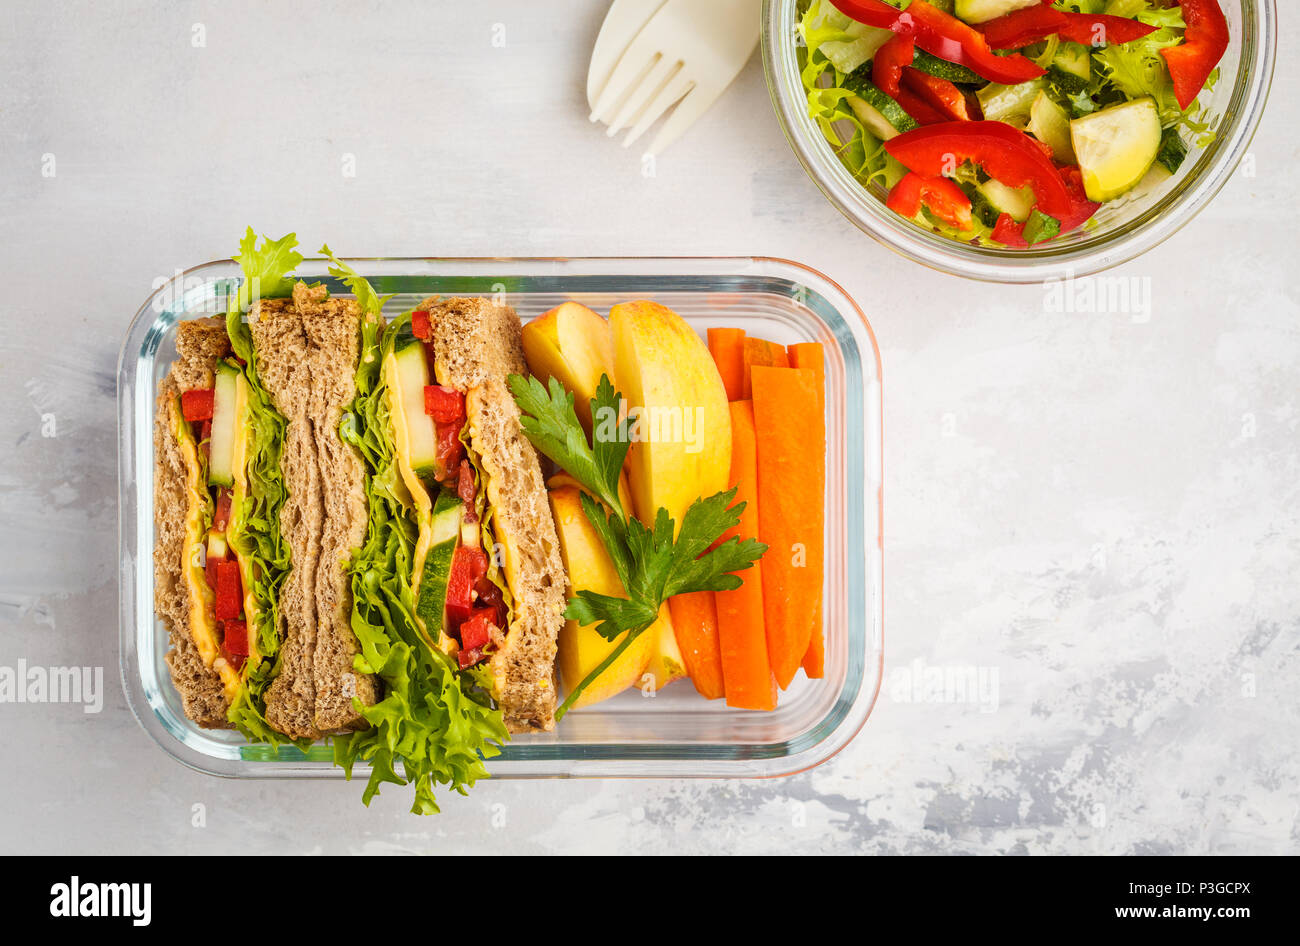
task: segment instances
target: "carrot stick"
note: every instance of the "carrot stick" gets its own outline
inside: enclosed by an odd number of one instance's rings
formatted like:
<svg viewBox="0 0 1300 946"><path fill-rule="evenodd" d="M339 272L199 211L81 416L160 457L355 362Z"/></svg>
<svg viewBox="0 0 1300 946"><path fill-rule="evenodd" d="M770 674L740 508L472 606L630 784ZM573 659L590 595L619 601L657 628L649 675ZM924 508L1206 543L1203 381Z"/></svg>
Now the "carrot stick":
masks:
<svg viewBox="0 0 1300 946"><path fill-rule="evenodd" d="M707 332L708 346L723 382L728 401L741 399L746 370L744 358L744 347L745 333L742 329L728 328L708 328Z"/></svg>
<svg viewBox="0 0 1300 946"><path fill-rule="evenodd" d="M815 373L812 369L753 366L752 372L758 473L759 538L770 546L763 558L764 618L770 661L780 687L788 687L810 645L814 615L823 584L820 540L823 530L823 505L825 437L823 416L819 409Z"/></svg>
<svg viewBox="0 0 1300 946"><path fill-rule="evenodd" d="M687 672L698 692L708 700L721 698L725 692L719 640L718 621L714 592L703 591L673 596L668 602L677 643L687 667Z"/></svg>
<svg viewBox="0 0 1300 946"><path fill-rule="evenodd" d="M812 369L815 373L818 396L819 413L825 418L825 371L823 346L818 342L792 344L787 349L792 367ZM823 628L822 599L819 593L814 614L809 647L801 662L807 678L816 679L824 677L825 644ZM823 554L823 538L820 533L815 536L815 554L813 544L809 545L809 557L818 563L818 569L822 570ZM824 453L817 457L816 483L824 483L825 471Z"/></svg>
<svg viewBox="0 0 1300 946"><path fill-rule="evenodd" d="M777 686L768 659L764 619L761 559L750 568L737 573L743 582L740 588L715 593L719 633L720 651L727 705L747 709L770 710L777 706ZM733 443L730 483L738 488L737 501L747 502L738 527L723 535L724 542L733 535L756 537L759 524L757 501L757 459L753 405L748 399L730 403Z"/></svg>
<svg viewBox="0 0 1300 946"><path fill-rule="evenodd" d="M751 370L754 365L788 367L789 363L787 354L784 346L757 338L747 337L744 340L744 370L742 392L743 399L752 399L752 379Z"/></svg>

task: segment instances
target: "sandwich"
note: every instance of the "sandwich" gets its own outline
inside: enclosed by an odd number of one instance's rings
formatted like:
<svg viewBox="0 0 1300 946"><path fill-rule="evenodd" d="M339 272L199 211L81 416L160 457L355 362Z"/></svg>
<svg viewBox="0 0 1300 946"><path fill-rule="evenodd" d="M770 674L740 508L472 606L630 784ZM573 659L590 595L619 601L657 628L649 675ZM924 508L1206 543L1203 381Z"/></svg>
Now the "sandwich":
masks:
<svg viewBox="0 0 1300 946"><path fill-rule="evenodd" d="M239 728L260 741L309 740L366 725L354 704L372 705L378 693L375 678L355 671L356 639L350 628L351 600L346 564L351 550L363 538L367 517L361 460L340 440L339 419L353 397L361 312L354 300L328 299L326 289L298 282L287 297L253 300L248 323L239 316L181 322L176 333L177 358L161 386L157 412L155 591L157 609L168 624L171 648L166 660L188 716L205 728Z"/></svg>
<svg viewBox="0 0 1300 946"><path fill-rule="evenodd" d="M511 308L479 299L428 300L387 324L382 300L364 278L328 253L339 292L291 276L301 258L293 236L258 243L250 229L237 256L245 277L225 316L179 323L175 362L160 385L155 433L155 606L171 641L166 660L186 714L201 727L238 729L249 741L304 747L326 737L348 776L358 760L370 765L367 804L384 782L414 783L416 812L438 811L433 787L443 783L461 792L486 774L484 764L512 734L553 729L556 703L555 654L565 601L565 577L537 454L519 429L519 413L505 379L524 370L520 320Z"/></svg>
<svg viewBox="0 0 1300 946"><path fill-rule="evenodd" d="M479 298L427 299L389 326L380 350L380 388L386 398L397 470L414 508L418 535L411 560L411 586L416 599L416 621L428 644L456 659L459 668L486 667L492 698L500 705L510 732L548 731L555 726L556 691L555 656L565 602L565 575L538 457L519 427L520 412L506 384L509 375L525 373L520 319L512 308Z"/></svg>

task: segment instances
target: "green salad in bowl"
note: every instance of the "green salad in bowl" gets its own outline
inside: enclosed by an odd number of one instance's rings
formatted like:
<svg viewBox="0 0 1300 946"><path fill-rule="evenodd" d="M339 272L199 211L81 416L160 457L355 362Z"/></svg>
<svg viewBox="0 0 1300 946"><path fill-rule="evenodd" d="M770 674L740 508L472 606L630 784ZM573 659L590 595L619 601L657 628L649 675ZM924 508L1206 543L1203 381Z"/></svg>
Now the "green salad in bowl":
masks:
<svg viewBox="0 0 1300 946"><path fill-rule="evenodd" d="M1177 173L1192 147L1204 148L1214 140L1214 117L1197 97L1216 85L1230 30L1217 0L813 0L800 6L797 27L800 72L808 113L850 173L864 186L879 186L890 210L942 236L973 245L1025 249L1091 226L1101 207L1150 194Z"/></svg>

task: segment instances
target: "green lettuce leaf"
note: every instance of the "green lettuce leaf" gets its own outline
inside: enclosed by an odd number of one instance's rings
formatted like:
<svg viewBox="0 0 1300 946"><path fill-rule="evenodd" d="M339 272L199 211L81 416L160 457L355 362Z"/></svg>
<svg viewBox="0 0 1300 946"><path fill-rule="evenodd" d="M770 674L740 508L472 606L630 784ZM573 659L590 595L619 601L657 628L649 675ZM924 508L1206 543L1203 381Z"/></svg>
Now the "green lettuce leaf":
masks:
<svg viewBox="0 0 1300 946"><path fill-rule="evenodd" d="M248 491L240 515L232 517L228 541L241 559L250 563L254 578L251 590L258 605L257 623L248 630L255 637L260 658L247 664L245 679L228 712L228 720L251 741L276 745L294 744L305 750L310 741L291 739L271 728L265 719L265 694L281 665L278 613L279 591L292 565L289 547L281 532L280 514L288 493L280 467L286 423L258 378L251 336L242 316L256 299L287 295L292 290L292 271L303 259L295 250L296 240L292 233L275 242L264 237L259 245L251 226L240 244L240 253L234 257L243 271L244 280L238 293L230 301L227 313L227 330L238 359L229 362L242 370L248 385Z"/></svg>
<svg viewBox="0 0 1300 946"><path fill-rule="evenodd" d="M484 761L499 754L499 745L509 739L501 713L490 702L487 670L459 671L450 658L426 644L417 626L411 575L417 532L410 496L397 470L387 390L380 368L398 332L409 323L409 314L398 319L381 337L378 319L363 325L362 352L356 378L358 394L341 424L341 437L358 451L367 468L366 489L370 513L364 545L355 551L349 566L353 596L352 627L361 649L356 659L357 672L378 674L385 684L385 697L372 707L354 701L355 708L371 725L367 730L333 738L334 758L350 777L357 761L369 763L372 772L361 797L367 806L384 783L414 786L413 813L430 814L438 812L434 786L444 785L462 794L487 773Z"/></svg>
<svg viewBox="0 0 1300 946"><path fill-rule="evenodd" d="M801 78L807 97L808 113L842 162L864 185L879 180L887 190L906 172L884 149L882 142L865 128L845 100L853 93L841 87L845 76L822 50L825 43L854 42L859 38L846 31L845 17L826 0L815 0L800 19L797 29L805 45Z"/></svg>

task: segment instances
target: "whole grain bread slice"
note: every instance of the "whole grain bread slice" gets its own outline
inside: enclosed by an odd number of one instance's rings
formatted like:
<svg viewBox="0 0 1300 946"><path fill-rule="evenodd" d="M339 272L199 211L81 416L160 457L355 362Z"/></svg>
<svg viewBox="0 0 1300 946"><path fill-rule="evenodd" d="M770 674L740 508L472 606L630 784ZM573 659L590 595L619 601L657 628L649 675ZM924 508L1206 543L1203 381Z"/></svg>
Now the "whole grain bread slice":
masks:
<svg viewBox="0 0 1300 946"><path fill-rule="evenodd" d="M526 372L519 317L512 308L479 298L427 299L418 307L430 311L437 382L465 393L471 446L484 472L495 537L513 599L513 616L503 644L489 660L494 694L511 732L546 731L554 728L557 691L555 660L565 601L565 577L555 528L537 455L519 427L519 411L505 383L509 374Z"/></svg>
<svg viewBox="0 0 1300 946"><path fill-rule="evenodd" d="M281 464L289 495L281 514L281 529L290 545L293 567L282 586L279 611L283 644L281 671L267 693L267 721L278 730L295 737L317 738L325 733L364 727L365 722L351 705L354 696L369 706L378 698L375 678L354 672L352 665L358 646L350 627L351 597L346 565L352 549L363 542L367 518L363 464L337 433L342 410L355 394L354 376L358 354L361 311L354 301L328 299L326 288L298 282L291 298L259 301L249 315L258 376L287 422L286 441Z"/></svg>
<svg viewBox="0 0 1300 946"><path fill-rule="evenodd" d="M170 647L165 659L186 715L204 728L230 728L227 719L228 704L220 675L202 661L192 637L191 618L192 592L184 576L184 566L189 550L185 548L185 522L188 511L186 462L175 432L178 419L176 400L183 391L213 386L215 364L231 352L223 321L216 319L198 319L178 323L176 337L177 358L160 385L155 414L154 516L155 520L154 571L155 610L167 628Z"/></svg>
<svg viewBox="0 0 1300 946"><path fill-rule="evenodd" d="M352 594L346 567L353 551L364 543L368 519L364 465L353 447L343 442L339 432L343 412L356 396L355 374L360 351L362 311L354 300L329 299L323 286L312 289L299 282L294 289L294 304L302 315L312 376L310 412L313 422L324 517L316 575L317 636L313 664L316 727L326 732L364 728L366 723L353 707L354 696L365 706L374 705L379 694L375 677L356 673L353 664L359 647L351 626Z"/></svg>

